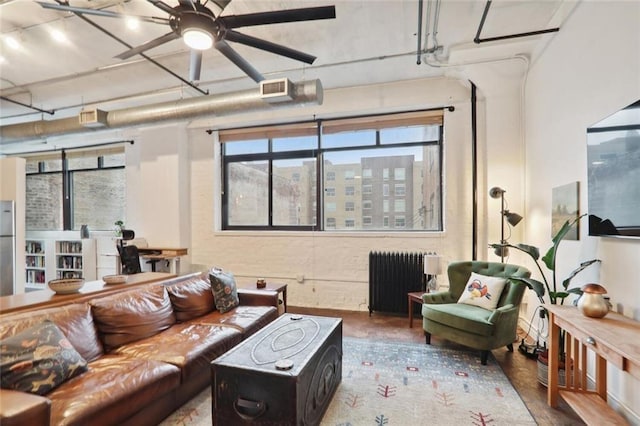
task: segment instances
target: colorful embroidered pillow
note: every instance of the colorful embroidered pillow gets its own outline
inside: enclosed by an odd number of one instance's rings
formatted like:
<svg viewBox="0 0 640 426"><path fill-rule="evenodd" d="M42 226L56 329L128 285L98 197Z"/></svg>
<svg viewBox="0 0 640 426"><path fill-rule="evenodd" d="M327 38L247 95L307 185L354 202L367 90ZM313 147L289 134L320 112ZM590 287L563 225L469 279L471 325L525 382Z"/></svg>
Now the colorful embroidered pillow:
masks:
<svg viewBox="0 0 640 426"><path fill-rule="evenodd" d="M57 326L49 320L45 320L44 322L11 337L6 338L0 341L0 357L1 387L4 388L44 395L68 379L87 371L87 363L73 347Z"/></svg>
<svg viewBox="0 0 640 426"><path fill-rule="evenodd" d="M496 308L502 292L506 284L506 278L492 277L482 275L472 272L464 290L457 303L462 303L477 306L485 309L492 310Z"/></svg>
<svg viewBox="0 0 640 426"><path fill-rule="evenodd" d="M239 299L235 279L231 272L226 272L218 268L212 268L209 273L211 285L216 307L220 313L224 313L234 308L239 305Z"/></svg>

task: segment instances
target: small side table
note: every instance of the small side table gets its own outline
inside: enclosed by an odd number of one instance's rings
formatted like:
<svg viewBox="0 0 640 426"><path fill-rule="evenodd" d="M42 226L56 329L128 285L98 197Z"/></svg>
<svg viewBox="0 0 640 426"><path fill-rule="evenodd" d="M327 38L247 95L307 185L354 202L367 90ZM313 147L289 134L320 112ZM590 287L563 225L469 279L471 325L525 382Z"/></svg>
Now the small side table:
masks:
<svg viewBox="0 0 640 426"><path fill-rule="evenodd" d="M421 291L419 292L410 292L407 294L408 298L408 303L409 327L412 328L413 324L413 307L412 302L417 303L421 305L423 301L422 297L425 292Z"/></svg>
<svg viewBox="0 0 640 426"><path fill-rule="evenodd" d="M273 283L268 283L264 288L259 288L254 284L242 284L241 288L253 290L258 290L275 291L282 294L283 307L286 314L287 310L287 284Z"/></svg>

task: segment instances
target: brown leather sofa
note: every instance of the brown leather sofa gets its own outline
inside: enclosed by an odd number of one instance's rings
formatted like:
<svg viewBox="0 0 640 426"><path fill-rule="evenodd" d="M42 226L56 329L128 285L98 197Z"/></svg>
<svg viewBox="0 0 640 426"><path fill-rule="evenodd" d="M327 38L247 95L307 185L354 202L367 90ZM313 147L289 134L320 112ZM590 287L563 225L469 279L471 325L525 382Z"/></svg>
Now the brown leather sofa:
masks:
<svg viewBox="0 0 640 426"><path fill-rule="evenodd" d="M85 303L74 303L64 306L0 316L0 339L12 336L47 319L55 323L76 350L88 363L88 371L66 381L43 396L12 390L0 389L0 422L1 426L20 425L155 425L210 384L210 362L277 317L278 293L269 291L238 290L240 305L223 314L216 311L207 273L189 275L97 298Z"/></svg>

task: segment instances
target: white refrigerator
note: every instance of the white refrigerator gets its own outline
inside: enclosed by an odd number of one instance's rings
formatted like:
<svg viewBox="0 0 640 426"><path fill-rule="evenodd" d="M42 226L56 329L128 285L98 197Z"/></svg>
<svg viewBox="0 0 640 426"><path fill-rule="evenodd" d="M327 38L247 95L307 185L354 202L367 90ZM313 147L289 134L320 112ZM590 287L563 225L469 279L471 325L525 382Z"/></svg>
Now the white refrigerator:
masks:
<svg viewBox="0 0 640 426"><path fill-rule="evenodd" d="M16 251L15 226L15 203L11 200L0 200L0 296L12 295L15 291L15 255Z"/></svg>

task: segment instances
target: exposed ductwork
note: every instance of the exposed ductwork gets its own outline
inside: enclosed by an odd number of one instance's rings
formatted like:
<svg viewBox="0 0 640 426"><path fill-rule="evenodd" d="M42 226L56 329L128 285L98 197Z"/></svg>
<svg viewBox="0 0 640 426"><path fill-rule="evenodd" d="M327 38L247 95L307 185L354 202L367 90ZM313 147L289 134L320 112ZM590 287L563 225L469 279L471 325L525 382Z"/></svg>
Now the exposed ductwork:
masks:
<svg viewBox="0 0 640 426"><path fill-rule="evenodd" d="M320 79L285 85L289 90L286 96L281 96L282 102L274 102L274 93L269 94L268 100L259 88L243 91L166 102L144 106L108 111L95 110L95 120L86 120L93 115L84 111L78 116L55 120L45 120L0 126L0 144L44 138L49 136L87 132L93 130L114 129L149 123L181 120L212 115L220 116L253 111L306 104L323 104L323 91Z"/></svg>

